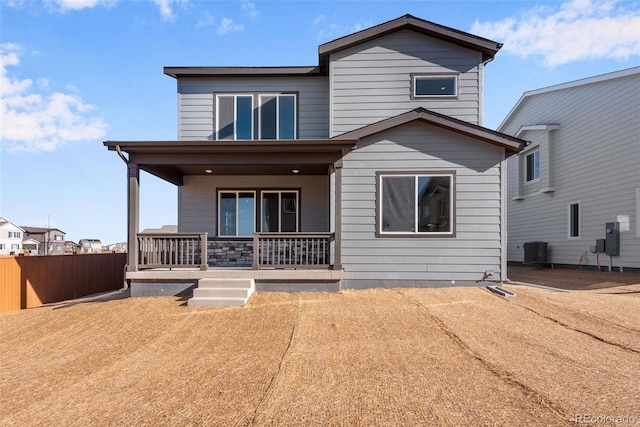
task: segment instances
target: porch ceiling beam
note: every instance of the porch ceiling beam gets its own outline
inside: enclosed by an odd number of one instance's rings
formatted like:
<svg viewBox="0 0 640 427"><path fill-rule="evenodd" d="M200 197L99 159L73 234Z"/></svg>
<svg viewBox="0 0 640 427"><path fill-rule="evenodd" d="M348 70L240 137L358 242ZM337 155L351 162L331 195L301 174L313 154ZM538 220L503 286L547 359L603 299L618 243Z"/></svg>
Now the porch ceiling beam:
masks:
<svg viewBox="0 0 640 427"><path fill-rule="evenodd" d="M341 157L341 153L326 153L320 152L311 154L295 153L286 152L284 153L229 153L207 154L202 153L198 154L192 153L188 154L152 153L141 153L131 154L131 159L147 168L155 166L186 165L280 165L294 164L303 165L333 164Z"/></svg>

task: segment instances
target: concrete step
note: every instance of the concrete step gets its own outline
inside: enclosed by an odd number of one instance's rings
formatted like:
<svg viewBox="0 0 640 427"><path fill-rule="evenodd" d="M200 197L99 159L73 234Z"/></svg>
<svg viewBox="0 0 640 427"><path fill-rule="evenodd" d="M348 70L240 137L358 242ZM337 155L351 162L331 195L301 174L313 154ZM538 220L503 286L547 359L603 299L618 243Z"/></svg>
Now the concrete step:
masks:
<svg viewBox="0 0 640 427"><path fill-rule="evenodd" d="M198 298L191 298L188 302L188 306L242 306L246 304L246 299L244 298L213 297L200 297Z"/></svg>
<svg viewBox="0 0 640 427"><path fill-rule="evenodd" d="M221 297L229 297L248 298L252 292L251 288L226 288L222 287L210 288L203 288L199 287L194 289L193 294L194 298Z"/></svg>
<svg viewBox="0 0 640 427"><path fill-rule="evenodd" d="M238 278L205 278L198 281L198 288L246 288L251 287L254 282L254 279Z"/></svg>
<svg viewBox="0 0 640 427"><path fill-rule="evenodd" d="M248 300L255 290L255 279L210 278L198 280L198 287L194 289L192 298L188 300L188 306L242 306L246 304Z"/></svg>

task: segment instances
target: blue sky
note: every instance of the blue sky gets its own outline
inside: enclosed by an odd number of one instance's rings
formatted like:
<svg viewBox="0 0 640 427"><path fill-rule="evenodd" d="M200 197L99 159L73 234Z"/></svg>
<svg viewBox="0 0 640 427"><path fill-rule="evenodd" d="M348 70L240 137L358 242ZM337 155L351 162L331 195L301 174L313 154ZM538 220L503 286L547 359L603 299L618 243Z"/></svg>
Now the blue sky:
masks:
<svg viewBox="0 0 640 427"><path fill-rule="evenodd" d="M503 48L485 70L484 126L495 129L525 91L640 65L640 3L636 1L359 1L279 1L109 0L0 0L1 83L0 215L20 225L56 227L67 233L67 239L98 238L106 244L126 240L126 174L124 162L102 145L103 140L169 140L177 138L176 80L163 74L163 66L250 66L317 65L317 45L407 14L505 43ZM177 223L176 188L144 173L141 178L141 229Z"/></svg>

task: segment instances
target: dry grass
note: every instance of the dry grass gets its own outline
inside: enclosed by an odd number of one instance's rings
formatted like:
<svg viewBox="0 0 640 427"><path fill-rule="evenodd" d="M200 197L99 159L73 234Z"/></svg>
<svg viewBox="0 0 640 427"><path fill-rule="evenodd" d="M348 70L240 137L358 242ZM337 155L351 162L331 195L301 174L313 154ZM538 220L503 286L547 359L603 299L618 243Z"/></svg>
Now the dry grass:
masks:
<svg viewBox="0 0 640 427"><path fill-rule="evenodd" d="M256 293L245 308L187 308L179 298L138 298L62 304L0 315L2 338L0 358L0 426L182 425L572 425L577 414L634 416L640 422L640 284L607 289L562 293L510 285L518 297L503 299L482 288L366 290L335 293Z"/></svg>

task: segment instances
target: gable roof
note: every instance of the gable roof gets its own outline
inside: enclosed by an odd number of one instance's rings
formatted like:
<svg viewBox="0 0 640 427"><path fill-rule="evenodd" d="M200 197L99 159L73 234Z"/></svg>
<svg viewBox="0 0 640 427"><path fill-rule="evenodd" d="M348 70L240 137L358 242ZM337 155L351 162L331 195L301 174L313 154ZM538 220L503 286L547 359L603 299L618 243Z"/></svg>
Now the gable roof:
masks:
<svg viewBox="0 0 640 427"><path fill-rule="evenodd" d="M524 92L523 94L505 117L497 129L503 129L510 119L515 113L528 99L537 95L554 92L566 89L589 85L634 75L640 75L640 66L586 78L568 82L551 86Z"/></svg>
<svg viewBox="0 0 640 427"><path fill-rule="evenodd" d="M0 217L0 227L3 227L8 224L11 225L24 232L24 229L21 227L3 217Z"/></svg>
<svg viewBox="0 0 640 427"><path fill-rule="evenodd" d="M351 140L364 138L414 121L418 121L439 127L505 148L507 154L514 154L519 152L527 145L527 141L480 126L476 125L428 110L421 107L416 109L363 127L334 137L333 140L347 139Z"/></svg>
<svg viewBox="0 0 640 427"><path fill-rule="evenodd" d="M378 25L343 37L321 45L319 47L319 54L321 62L331 54L347 48L403 29L408 29L419 33L425 35L481 52L483 55L483 61L491 60L502 46L502 44L491 40L415 17L409 14Z"/></svg>
<svg viewBox="0 0 640 427"><path fill-rule="evenodd" d="M23 229L26 233L31 234L44 234L50 231L57 231L63 234L65 234L63 231L56 228L31 227L29 226L22 226Z"/></svg>
<svg viewBox="0 0 640 427"><path fill-rule="evenodd" d="M413 31L467 48L481 52L483 56L483 61L490 61L502 46L500 43L428 21L407 14L395 19L334 40L323 44L318 47L319 59L320 66L280 66L260 67L198 66L180 67L170 66L164 67L164 74L175 78L186 77L219 76L280 76L284 77L299 76L311 76L328 75L327 63L330 55L339 51L391 33L405 29Z"/></svg>

